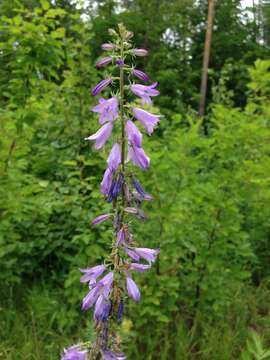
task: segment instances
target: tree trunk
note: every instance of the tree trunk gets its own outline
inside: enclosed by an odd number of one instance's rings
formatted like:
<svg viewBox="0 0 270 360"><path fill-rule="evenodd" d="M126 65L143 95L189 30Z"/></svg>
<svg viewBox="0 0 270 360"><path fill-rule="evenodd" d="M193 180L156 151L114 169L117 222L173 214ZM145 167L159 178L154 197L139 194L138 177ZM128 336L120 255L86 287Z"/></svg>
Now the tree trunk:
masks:
<svg viewBox="0 0 270 360"><path fill-rule="evenodd" d="M205 112L206 95L207 91L208 68L209 64L211 46L212 34L214 15L214 4L215 6L214 0L208 0L208 10L207 29L206 33L204 50L203 61L202 75L201 82L200 99L199 112L199 116L203 116Z"/></svg>

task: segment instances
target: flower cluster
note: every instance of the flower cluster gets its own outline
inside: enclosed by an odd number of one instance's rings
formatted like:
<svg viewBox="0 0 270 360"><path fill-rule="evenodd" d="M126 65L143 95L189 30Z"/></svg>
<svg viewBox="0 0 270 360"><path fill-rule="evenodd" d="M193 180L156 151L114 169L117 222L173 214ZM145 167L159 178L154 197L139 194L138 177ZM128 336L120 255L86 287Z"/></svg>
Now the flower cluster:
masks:
<svg viewBox="0 0 270 360"><path fill-rule="evenodd" d="M106 99L101 97L97 105L92 108L93 113L98 113L100 128L85 140L95 141L95 147L98 151L112 138L112 145L107 160L107 166L101 182L100 189L107 202L113 204L111 213L100 215L91 221L93 226L111 220L115 236L112 241L112 251L103 264L88 268L80 269L83 275L79 281L87 283L89 290L82 302L82 310L86 311L92 307L94 308L94 318L96 325L97 338L95 344L89 345L81 344L75 345L64 351L62 360L81 360L101 358L106 360L113 359L126 360L124 353L120 352L119 336L116 340L117 327L122 322L126 294L137 303L141 296L139 288L133 278L133 272L144 272L151 268L159 253L159 248L152 249L139 246L132 233L131 224L133 216L143 221L146 217L142 209L142 203L152 199L135 176L132 164L144 170L148 169L150 161L142 146L143 140L143 135L140 129L145 129L147 134L151 136L161 117L145 110L152 104L152 97L158 96L157 83L146 85L134 83L135 78L145 82L149 82L149 76L140 70L128 65L128 60L138 56L147 56L148 52L144 49L132 48L130 40L134 35L119 24L119 33L109 30L114 39L113 43L104 43L101 48L110 54L97 61L96 66L99 69L109 65L112 69L110 77L99 82L92 90L92 95L96 96L112 85L114 90L119 83L118 90L111 93L111 97ZM126 98L127 91L141 99L141 108L126 102ZM118 76L114 75L114 71L118 71Z"/></svg>

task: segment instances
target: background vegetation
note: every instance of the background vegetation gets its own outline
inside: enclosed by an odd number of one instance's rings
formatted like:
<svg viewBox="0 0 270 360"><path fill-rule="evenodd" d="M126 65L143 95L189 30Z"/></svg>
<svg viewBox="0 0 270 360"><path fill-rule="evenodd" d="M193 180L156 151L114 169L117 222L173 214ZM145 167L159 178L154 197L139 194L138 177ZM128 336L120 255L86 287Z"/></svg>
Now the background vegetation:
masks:
<svg viewBox="0 0 270 360"><path fill-rule="evenodd" d="M122 330L128 359L165 360L234 360L270 359L270 180L270 43L270 1L262 1L247 13L238 0L217 0L214 26L206 116L198 119L197 113L207 8L207 1L180 0L102 0L81 6L67 0L1 0L0 5L0 258L0 359L34 360L58 359L63 347L74 341L92 337L91 313L81 314L80 303L85 291L79 282L79 267L99 263L108 249L110 232L105 224L94 230L89 225L90 220L105 209L99 189L106 153L98 153L82 139L96 129L96 118L89 110L93 103L89 91L101 77L92 65L100 53L100 45L108 39L107 29L122 21L135 35L135 45L149 48L151 56L140 63L154 79L159 80L161 95L156 105L164 116L158 131L147 145L153 164L142 182L155 199L145 207L150 216L148 221L137 226L137 237L143 239L147 247L160 242L161 254L159 261L150 273L137 278L143 294L140 305L129 304Z"/></svg>

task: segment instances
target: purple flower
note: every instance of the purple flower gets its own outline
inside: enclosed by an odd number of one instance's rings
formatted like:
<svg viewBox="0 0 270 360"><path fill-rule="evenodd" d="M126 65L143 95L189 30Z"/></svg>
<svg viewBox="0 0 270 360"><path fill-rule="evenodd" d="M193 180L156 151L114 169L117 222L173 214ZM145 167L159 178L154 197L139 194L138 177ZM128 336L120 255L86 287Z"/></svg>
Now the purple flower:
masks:
<svg viewBox="0 0 270 360"><path fill-rule="evenodd" d="M124 60L120 58L119 57L116 61L116 64L119 66L123 66L124 64Z"/></svg>
<svg viewBox="0 0 270 360"><path fill-rule="evenodd" d="M126 280L126 284L129 297L133 299L136 303L137 302L140 300L140 292L136 284L129 274L128 273Z"/></svg>
<svg viewBox="0 0 270 360"><path fill-rule="evenodd" d="M118 232L117 235L116 246L118 246L124 243L125 239L125 231L122 227Z"/></svg>
<svg viewBox="0 0 270 360"><path fill-rule="evenodd" d="M108 165L108 168L112 170L114 172L116 171L121 162L121 148L119 144L117 143L115 143L112 148L107 161Z"/></svg>
<svg viewBox="0 0 270 360"><path fill-rule="evenodd" d="M115 97L109 98L111 99L106 100L103 98L99 99L99 104L93 107L92 110L94 112L100 113L99 123L102 125L107 121L111 122L118 117L118 99Z"/></svg>
<svg viewBox="0 0 270 360"><path fill-rule="evenodd" d="M137 208L131 207L127 207L123 210L125 210L125 212L133 214L137 214L138 210Z"/></svg>
<svg viewBox="0 0 270 360"><path fill-rule="evenodd" d="M105 172L104 173L103 179L101 183L101 193L105 194L103 195L108 195L110 189L112 184L113 172L110 168L107 168Z"/></svg>
<svg viewBox="0 0 270 360"><path fill-rule="evenodd" d="M126 360L126 357L124 353L120 352L114 352L107 350L103 350L102 353L102 360Z"/></svg>
<svg viewBox="0 0 270 360"><path fill-rule="evenodd" d="M113 181L110 189L108 195L107 202L111 202L113 199L117 198L120 193L121 192L123 187L124 181L123 175L120 173L115 181Z"/></svg>
<svg viewBox="0 0 270 360"><path fill-rule="evenodd" d="M79 344L71 346L67 349L64 349L64 352L61 358L61 360L86 360L88 351L86 350L81 350L81 345Z"/></svg>
<svg viewBox="0 0 270 360"><path fill-rule="evenodd" d="M143 149L134 145L129 145L128 148L128 158L132 161L134 165L136 165L144 170L148 168L150 164L150 159L145 153Z"/></svg>
<svg viewBox="0 0 270 360"><path fill-rule="evenodd" d="M139 181L133 176L132 177L132 183L134 187L144 200L145 195L147 195L144 190Z"/></svg>
<svg viewBox="0 0 270 360"><path fill-rule="evenodd" d="M101 223L105 221L111 217L111 214L103 214L105 215L100 215L93 220L92 220L91 224L92 222L92 225L96 225Z"/></svg>
<svg viewBox="0 0 270 360"><path fill-rule="evenodd" d="M114 275L112 271L111 271L99 281L99 283L102 287L103 285L103 295L107 298L109 295L113 281L113 277Z"/></svg>
<svg viewBox="0 0 270 360"><path fill-rule="evenodd" d="M103 80L96 85L92 91L92 95L95 96L99 93L105 88L112 82L112 79L111 78Z"/></svg>
<svg viewBox="0 0 270 360"><path fill-rule="evenodd" d="M140 260L140 256L134 251L130 249L125 247L125 249L124 249L128 256L133 259L133 260L138 261Z"/></svg>
<svg viewBox="0 0 270 360"><path fill-rule="evenodd" d="M107 65L112 62L112 57L108 56L108 57L103 58L97 61L96 64L96 68L98 69L102 67Z"/></svg>
<svg viewBox="0 0 270 360"><path fill-rule="evenodd" d="M126 123L126 132L128 139L129 143L136 146L138 147L141 147L142 141L142 135L141 133L136 126L131 120L128 120Z"/></svg>
<svg viewBox="0 0 270 360"><path fill-rule="evenodd" d="M143 57L148 55L148 51L144 49L143 49L136 48L132 50L133 55Z"/></svg>
<svg viewBox="0 0 270 360"><path fill-rule="evenodd" d="M98 265L90 268L80 269L81 272L86 274L81 277L80 282L84 283L85 282L89 282L90 286L91 285L96 283L96 278L98 278L106 269L107 268L103 265Z"/></svg>
<svg viewBox="0 0 270 360"><path fill-rule="evenodd" d="M89 292L84 298L82 304L82 310L85 311L87 310L95 304L100 295L102 295L107 300L110 293L113 280L113 272L110 272L102 278Z"/></svg>
<svg viewBox="0 0 270 360"><path fill-rule="evenodd" d="M143 258L147 261L150 263L148 264L150 264L156 260L156 258L160 251L160 249L156 249L142 248L135 248L134 250L139 256Z"/></svg>
<svg viewBox="0 0 270 360"><path fill-rule="evenodd" d="M114 50L115 46L114 44L109 43L105 43L101 45L101 48L105 51L110 51Z"/></svg>
<svg viewBox="0 0 270 360"><path fill-rule="evenodd" d="M117 314L117 323L120 324L121 324L124 312L124 302L121 300L118 307Z"/></svg>
<svg viewBox="0 0 270 360"><path fill-rule="evenodd" d="M153 131L154 127L160 120L160 116L156 115L154 115L144 110L137 108L132 108L132 110L136 118L140 121L147 131L148 135L151 135Z"/></svg>
<svg viewBox="0 0 270 360"><path fill-rule="evenodd" d="M145 82L148 82L149 80L149 76L145 73L142 71L138 69L133 69L132 72L132 74L141 80Z"/></svg>
<svg viewBox="0 0 270 360"><path fill-rule="evenodd" d="M94 318L97 321L101 321L99 320L106 321L109 315L111 306L110 301L109 301L102 295L100 295L97 300L95 305Z"/></svg>
<svg viewBox="0 0 270 360"><path fill-rule="evenodd" d="M104 125L96 132L96 133L84 139L87 140L95 140L96 142L95 147L97 150L103 147L106 142L111 135L113 127L113 125L112 123L108 123Z"/></svg>
<svg viewBox="0 0 270 360"><path fill-rule="evenodd" d="M99 296L101 290L99 284L98 286L99 282L94 288L92 288L84 298L82 304L82 310L85 311L89 309L89 308L93 306L93 305L96 301Z"/></svg>
<svg viewBox="0 0 270 360"><path fill-rule="evenodd" d="M138 84L134 84L130 86L130 90L136 95L142 98L142 104L152 104L151 97L152 96L157 96L161 93L159 91L154 88L157 86L157 82L150 85L149 86Z"/></svg>
<svg viewBox="0 0 270 360"><path fill-rule="evenodd" d="M143 272L147 270L152 266L143 264L136 263L131 263L129 269L131 270L135 270L141 272Z"/></svg>

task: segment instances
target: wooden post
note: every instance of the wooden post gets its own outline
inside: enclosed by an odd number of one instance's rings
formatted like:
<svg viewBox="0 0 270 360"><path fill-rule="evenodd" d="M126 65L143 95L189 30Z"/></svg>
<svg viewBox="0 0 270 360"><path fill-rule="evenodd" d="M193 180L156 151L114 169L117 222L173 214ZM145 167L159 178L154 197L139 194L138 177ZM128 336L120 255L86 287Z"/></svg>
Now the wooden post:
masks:
<svg viewBox="0 0 270 360"><path fill-rule="evenodd" d="M214 0L208 0L208 10L207 29L206 33L204 50L203 61L202 75L201 82L200 99L199 112L199 116L203 116L205 112L206 95L207 91L208 70L210 55L211 46L212 34L214 15L214 4L215 6Z"/></svg>

